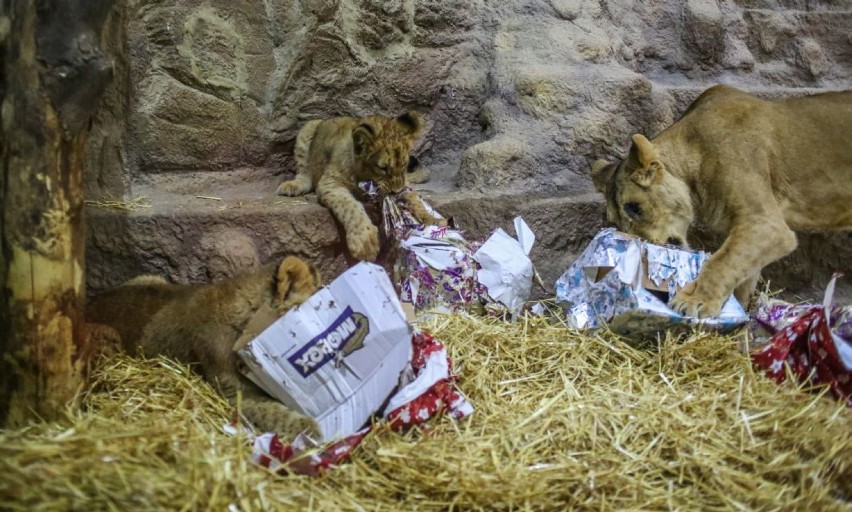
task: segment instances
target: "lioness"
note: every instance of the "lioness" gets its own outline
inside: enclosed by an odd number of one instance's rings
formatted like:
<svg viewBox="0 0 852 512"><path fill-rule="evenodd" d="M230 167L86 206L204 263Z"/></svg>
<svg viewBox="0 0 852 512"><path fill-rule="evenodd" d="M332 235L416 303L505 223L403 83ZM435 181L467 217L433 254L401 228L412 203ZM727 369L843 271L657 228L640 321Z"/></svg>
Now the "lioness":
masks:
<svg viewBox="0 0 852 512"><path fill-rule="evenodd" d="M277 190L278 195L294 196L303 195L315 189L319 203L329 208L343 226L350 253L359 260L374 261L380 252L378 228L372 223L363 206L355 197L359 193L358 182L372 180L385 192L398 193L421 223L443 223L429 214L417 193L410 189L406 190L408 169L411 165L418 166L415 158L412 162L409 154L413 144L423 131L423 120L417 112L412 111L393 118L370 116L359 119L348 117L339 117L326 120L314 120L305 124L297 135L294 152L297 168L296 178L282 183Z"/></svg>
<svg viewBox="0 0 852 512"><path fill-rule="evenodd" d="M317 271L298 258L288 256L278 265L268 265L220 282L200 285L174 285L154 276L142 276L97 297L87 305L86 314L88 323L98 326L106 325L118 332L125 349L135 354L140 350L148 357L166 355L190 365L234 404L238 390L242 390L242 411L248 420L263 431L271 431L286 435L294 435L303 431L320 432L313 420L292 411L269 396L238 371L238 357L233 349L247 325L261 307L267 305L281 313L307 300L320 287L320 278Z"/></svg>
<svg viewBox="0 0 852 512"><path fill-rule="evenodd" d="M675 294L670 305L683 314L702 317L715 316L734 289L737 299L746 306L763 267L795 250L797 241L793 230L843 230L852 228L852 91L827 93L795 99L765 101L721 84L705 91L687 110L679 120L651 141L637 133L627 158L616 165L598 160L591 169L595 188L606 196L608 219L623 230L653 242L686 246L688 228L697 220L726 238L720 249L709 258L697 279Z"/></svg>

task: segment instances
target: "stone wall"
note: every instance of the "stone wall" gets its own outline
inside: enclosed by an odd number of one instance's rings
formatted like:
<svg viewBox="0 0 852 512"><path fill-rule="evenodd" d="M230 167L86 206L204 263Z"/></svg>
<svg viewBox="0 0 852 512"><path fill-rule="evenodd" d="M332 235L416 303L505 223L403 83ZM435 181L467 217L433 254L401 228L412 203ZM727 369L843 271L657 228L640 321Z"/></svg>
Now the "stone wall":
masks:
<svg viewBox="0 0 852 512"><path fill-rule="evenodd" d="M124 11L115 13L109 33L119 62L117 78L91 138L88 183L90 197L146 195L154 207L123 222L167 222L175 204L181 206L181 230L211 215L195 195L231 195L231 204L258 206L293 169L292 143L302 122L335 115L394 114L413 108L425 114L429 128L415 150L433 175L424 192L450 204L472 194L481 197L529 197L597 201L587 175L590 162L599 157L619 158L635 131L653 135L665 127L706 87L721 81L771 98L852 87L852 0L659 0L644 2L623 0L166 0L157 2L129 0ZM131 239L111 248L107 217L121 214L101 213L92 224L93 290L112 284L138 271L155 271L177 280L201 280L216 273L179 270L221 257L201 254L197 243L175 250L165 243L148 259L140 259ZM231 220L262 249L260 259L288 252L265 231L248 229ZM483 224L510 215L506 201L491 201L492 211L481 213ZM598 215L570 220L588 237L600 223ZM286 203L267 211L286 222L301 222ZM300 251L318 259L329 245ZM334 223L322 228L335 237Z"/></svg>

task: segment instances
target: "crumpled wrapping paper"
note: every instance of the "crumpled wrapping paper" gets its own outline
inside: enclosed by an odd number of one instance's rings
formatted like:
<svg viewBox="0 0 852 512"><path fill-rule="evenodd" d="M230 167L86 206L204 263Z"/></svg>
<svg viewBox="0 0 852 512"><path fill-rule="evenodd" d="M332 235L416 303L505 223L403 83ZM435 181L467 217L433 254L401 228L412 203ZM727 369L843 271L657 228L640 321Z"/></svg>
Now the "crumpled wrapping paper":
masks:
<svg viewBox="0 0 852 512"><path fill-rule="evenodd" d="M384 232L387 244L392 247L388 265L398 288L401 301L412 304L417 312L432 309L454 312L469 310L473 307L484 307L487 313L495 315L508 314L517 316L530 294L535 271L529 255L536 237L521 217L513 221L519 238L515 239L499 228L483 243L469 242L459 230L449 226L423 225L394 196L381 194L370 181L359 185L368 197L381 201ZM442 217L424 201L428 211L437 218Z"/></svg>
<svg viewBox="0 0 852 512"><path fill-rule="evenodd" d="M706 253L659 246L608 228L598 233L580 256L556 282L556 297L565 312L569 326L576 328L597 328L606 324L615 332L627 335L652 335L675 327L697 325L721 331L730 330L748 321L748 316L732 295L724 305L718 317L701 319L683 316L668 307L667 303L678 290L697 277L701 267L708 257Z"/></svg>
<svg viewBox="0 0 852 512"><path fill-rule="evenodd" d="M473 413L473 407L456 387L456 378L452 372L452 365L444 345L435 339L428 332L416 331L412 338L412 357L410 370L404 379L401 388L393 395L385 408L387 412L381 420L396 430L402 431L425 422L439 414L446 413L455 419L462 419ZM315 475L324 470L344 462L374 426L370 426L352 435L322 447L302 433L289 443L284 443L276 433L264 433L254 438L252 458L254 462L267 468L287 473Z"/></svg>
<svg viewBox="0 0 852 512"><path fill-rule="evenodd" d="M507 234L503 229L499 228L480 246L473 256L478 264L477 279L486 289L489 297L503 304L513 316L519 313L530 294L534 275L534 268L528 256L535 241L535 235L519 215L514 220L514 225L518 238L516 239Z"/></svg>
<svg viewBox="0 0 852 512"><path fill-rule="evenodd" d="M852 305L840 307L832 304L835 284L839 274L834 274L826 289L823 304L790 304L783 301L761 298L753 323L750 328L755 344L763 345L752 352L751 359L755 367L764 370L766 376L780 383L788 379L787 367L800 385L807 384L817 387L829 386L833 396L846 402L847 406L852 407Z"/></svg>

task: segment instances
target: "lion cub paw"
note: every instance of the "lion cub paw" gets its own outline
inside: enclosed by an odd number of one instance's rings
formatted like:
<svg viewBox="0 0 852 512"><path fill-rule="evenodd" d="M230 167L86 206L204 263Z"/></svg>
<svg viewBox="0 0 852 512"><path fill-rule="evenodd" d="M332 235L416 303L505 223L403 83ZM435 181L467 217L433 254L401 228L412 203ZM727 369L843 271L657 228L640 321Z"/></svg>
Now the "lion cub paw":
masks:
<svg viewBox="0 0 852 512"><path fill-rule="evenodd" d="M720 313L724 300L714 296L704 293L700 293L694 280L681 290L673 297L669 303L670 307L677 312L685 316L703 318L716 316Z"/></svg>
<svg viewBox="0 0 852 512"><path fill-rule="evenodd" d="M443 218L434 217L430 215L424 215L417 218L418 221L423 225L429 225L433 226L444 227L448 226L448 223L447 219Z"/></svg>
<svg viewBox="0 0 852 512"><path fill-rule="evenodd" d="M258 429L263 432L272 432L291 439L302 432L310 436L316 436L321 432L315 420L291 410L282 404L270 400L261 402L244 404L243 412L249 421Z"/></svg>
<svg viewBox="0 0 852 512"><path fill-rule="evenodd" d="M293 256L288 256L279 265L276 275L276 296L279 311L283 312L306 301L310 296L314 294L321 285L321 278L317 269L303 260Z"/></svg>
<svg viewBox="0 0 852 512"><path fill-rule="evenodd" d="M380 247L379 242L379 233L377 228L372 224L363 224L356 229L346 234L347 244L349 250L353 257L359 260L372 262L377 259Z"/></svg>
<svg viewBox="0 0 852 512"><path fill-rule="evenodd" d="M310 192L310 186L298 180L291 180L282 183L276 191L277 195L294 197L292 196L301 196Z"/></svg>

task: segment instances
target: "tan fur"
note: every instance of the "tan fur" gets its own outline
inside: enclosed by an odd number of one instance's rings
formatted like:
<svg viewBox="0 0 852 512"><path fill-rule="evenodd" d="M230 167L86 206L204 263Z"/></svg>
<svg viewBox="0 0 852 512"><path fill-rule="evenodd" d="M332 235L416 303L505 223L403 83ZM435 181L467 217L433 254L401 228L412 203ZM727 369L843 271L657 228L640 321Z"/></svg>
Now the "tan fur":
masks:
<svg viewBox="0 0 852 512"><path fill-rule="evenodd" d="M242 395L242 412L257 428L290 436L306 430L316 432L317 428L313 420L293 412L258 388L238 371L239 360L233 348L247 324L261 306L268 305L282 312L305 301L319 288L320 280L318 272L296 257L287 257L278 265L269 265L223 281L201 285L173 285L149 276L135 279L96 298L87 307L87 321L96 326L89 331L107 338L110 331L102 326L116 330L125 349L133 353L141 352L148 357L165 355L190 365L234 404L239 390Z"/></svg>
<svg viewBox="0 0 852 512"><path fill-rule="evenodd" d="M406 187L411 147L423 130L423 121L417 112L409 112L394 119L377 116L371 116L359 119L343 117L308 122L297 135L294 152L297 165L296 179L282 183L277 190L278 195L297 196L316 190L319 202L330 209L343 226L348 247L352 255L359 260L374 261L379 253L378 229L369 218L363 206L356 198L359 181L374 180L382 190L389 193L399 193ZM401 195L418 219L425 223L440 223L426 211L418 194L412 190Z"/></svg>
<svg viewBox="0 0 852 512"><path fill-rule="evenodd" d="M430 170L420 164L419 159L412 155L411 154L409 161L406 179L409 184L420 184L428 182L431 176Z"/></svg>
<svg viewBox="0 0 852 512"><path fill-rule="evenodd" d="M697 279L680 291L670 303L677 310L693 316L717 316L724 301L736 289L736 297L746 305L763 267L793 251L797 243L794 230L852 230L852 91L767 102L727 86L715 86L702 93L680 120L651 141L635 134L629 156L616 166L599 160L591 168L596 188L607 196L607 217L621 229L656 243L685 244L688 228L696 221L728 238L709 260Z"/></svg>

